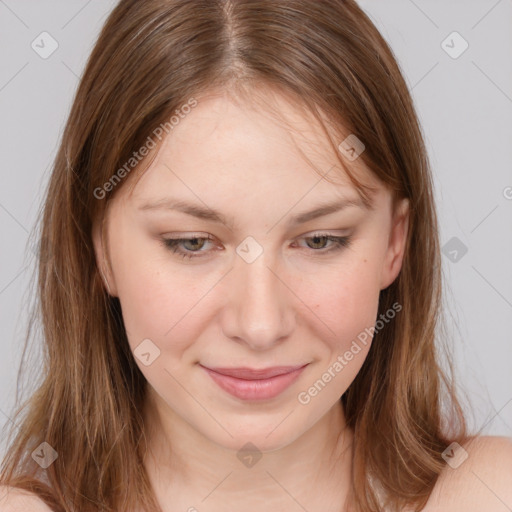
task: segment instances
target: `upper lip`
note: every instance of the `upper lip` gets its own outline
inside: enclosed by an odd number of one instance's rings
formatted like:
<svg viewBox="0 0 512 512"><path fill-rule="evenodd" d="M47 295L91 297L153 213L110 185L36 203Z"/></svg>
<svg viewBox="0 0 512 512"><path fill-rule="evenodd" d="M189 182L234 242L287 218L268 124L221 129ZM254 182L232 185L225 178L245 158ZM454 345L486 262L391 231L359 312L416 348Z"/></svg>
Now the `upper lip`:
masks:
<svg viewBox="0 0 512 512"><path fill-rule="evenodd" d="M235 368L203 367L220 374L237 378L248 380L258 380L271 378L280 375L287 374L306 366L304 363L303 365L287 366L279 366L261 369L255 369L244 367Z"/></svg>

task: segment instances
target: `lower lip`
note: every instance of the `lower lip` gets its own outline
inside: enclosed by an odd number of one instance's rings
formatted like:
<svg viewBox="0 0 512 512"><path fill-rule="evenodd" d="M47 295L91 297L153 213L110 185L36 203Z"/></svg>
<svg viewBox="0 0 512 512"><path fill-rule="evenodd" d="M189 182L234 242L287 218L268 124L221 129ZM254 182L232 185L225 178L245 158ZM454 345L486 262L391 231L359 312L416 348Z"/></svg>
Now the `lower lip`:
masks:
<svg viewBox="0 0 512 512"><path fill-rule="evenodd" d="M245 400L264 400L273 398L277 396L290 386L299 376L306 366L304 366L292 372L266 379L252 380L246 380L220 374L205 367L202 367L218 385L223 390L236 397Z"/></svg>

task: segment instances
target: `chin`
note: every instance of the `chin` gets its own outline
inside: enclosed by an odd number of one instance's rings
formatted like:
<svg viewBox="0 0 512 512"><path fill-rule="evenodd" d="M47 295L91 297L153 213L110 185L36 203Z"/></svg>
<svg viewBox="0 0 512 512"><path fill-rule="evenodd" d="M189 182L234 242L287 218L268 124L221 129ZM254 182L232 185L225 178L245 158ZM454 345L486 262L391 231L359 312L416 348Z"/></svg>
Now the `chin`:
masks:
<svg viewBox="0 0 512 512"><path fill-rule="evenodd" d="M265 452L270 452L281 449L290 444L303 434L303 427L297 426L294 430L294 424L288 423L285 427L286 420L280 424L284 416L279 419L275 419L257 424L253 422L249 425L244 425L238 418L233 425L222 423L228 432L221 428L217 429L216 432L202 433L212 441L223 447L237 452L250 443L252 447L248 446L244 449Z"/></svg>

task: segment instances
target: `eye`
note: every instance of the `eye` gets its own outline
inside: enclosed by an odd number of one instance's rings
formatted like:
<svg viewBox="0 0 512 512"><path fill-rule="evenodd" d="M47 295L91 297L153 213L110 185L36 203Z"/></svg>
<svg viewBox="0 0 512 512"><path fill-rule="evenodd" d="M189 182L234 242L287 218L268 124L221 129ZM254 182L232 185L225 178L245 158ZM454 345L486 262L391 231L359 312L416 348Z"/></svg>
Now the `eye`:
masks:
<svg viewBox="0 0 512 512"><path fill-rule="evenodd" d="M311 244L307 242L308 247L312 249L314 253L315 252L322 254L331 253L329 252L337 251L350 246L351 240L351 236L338 236L332 235L328 233L316 233L312 235L307 237L303 237L303 240L311 240L314 242ZM325 243L332 242L332 245L326 249Z"/></svg>
<svg viewBox="0 0 512 512"><path fill-rule="evenodd" d="M162 238L163 245L174 253L182 257L187 259L203 257L202 253L207 254L209 251L203 249L208 241L215 240L211 235L205 237L199 236L188 238ZM337 251L350 246L351 240L351 236L337 236L326 233L316 233L311 236L301 238L304 240L312 240L314 247L308 246L311 251L320 255ZM331 245L326 248L325 244L331 241Z"/></svg>
<svg viewBox="0 0 512 512"><path fill-rule="evenodd" d="M200 250L205 246L205 242L208 241L213 240L213 237L209 236L205 237L201 237L197 237L189 238L165 238L162 240L165 246L175 253L179 255L184 258L202 257L194 253L202 253L207 252ZM184 250L179 246L187 244L188 246Z"/></svg>

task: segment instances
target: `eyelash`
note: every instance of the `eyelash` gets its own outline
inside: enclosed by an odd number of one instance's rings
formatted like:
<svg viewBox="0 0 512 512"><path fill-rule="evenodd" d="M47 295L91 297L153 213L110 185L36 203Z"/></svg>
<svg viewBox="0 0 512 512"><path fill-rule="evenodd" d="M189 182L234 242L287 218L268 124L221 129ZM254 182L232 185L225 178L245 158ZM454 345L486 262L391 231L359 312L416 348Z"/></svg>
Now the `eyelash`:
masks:
<svg viewBox="0 0 512 512"><path fill-rule="evenodd" d="M195 255L206 251L184 251L178 248L179 245L184 242L196 240L215 240L212 236L201 237L184 238L175 238L171 239L167 238L162 239L164 246L174 253L186 259L190 259L204 257ZM315 253L319 253L319 255L324 255L330 253L339 251L350 246L351 242L351 236L336 236L324 233L315 233L312 235L302 239L306 239L323 238L334 243L335 244L326 250L322 249L310 249Z"/></svg>

